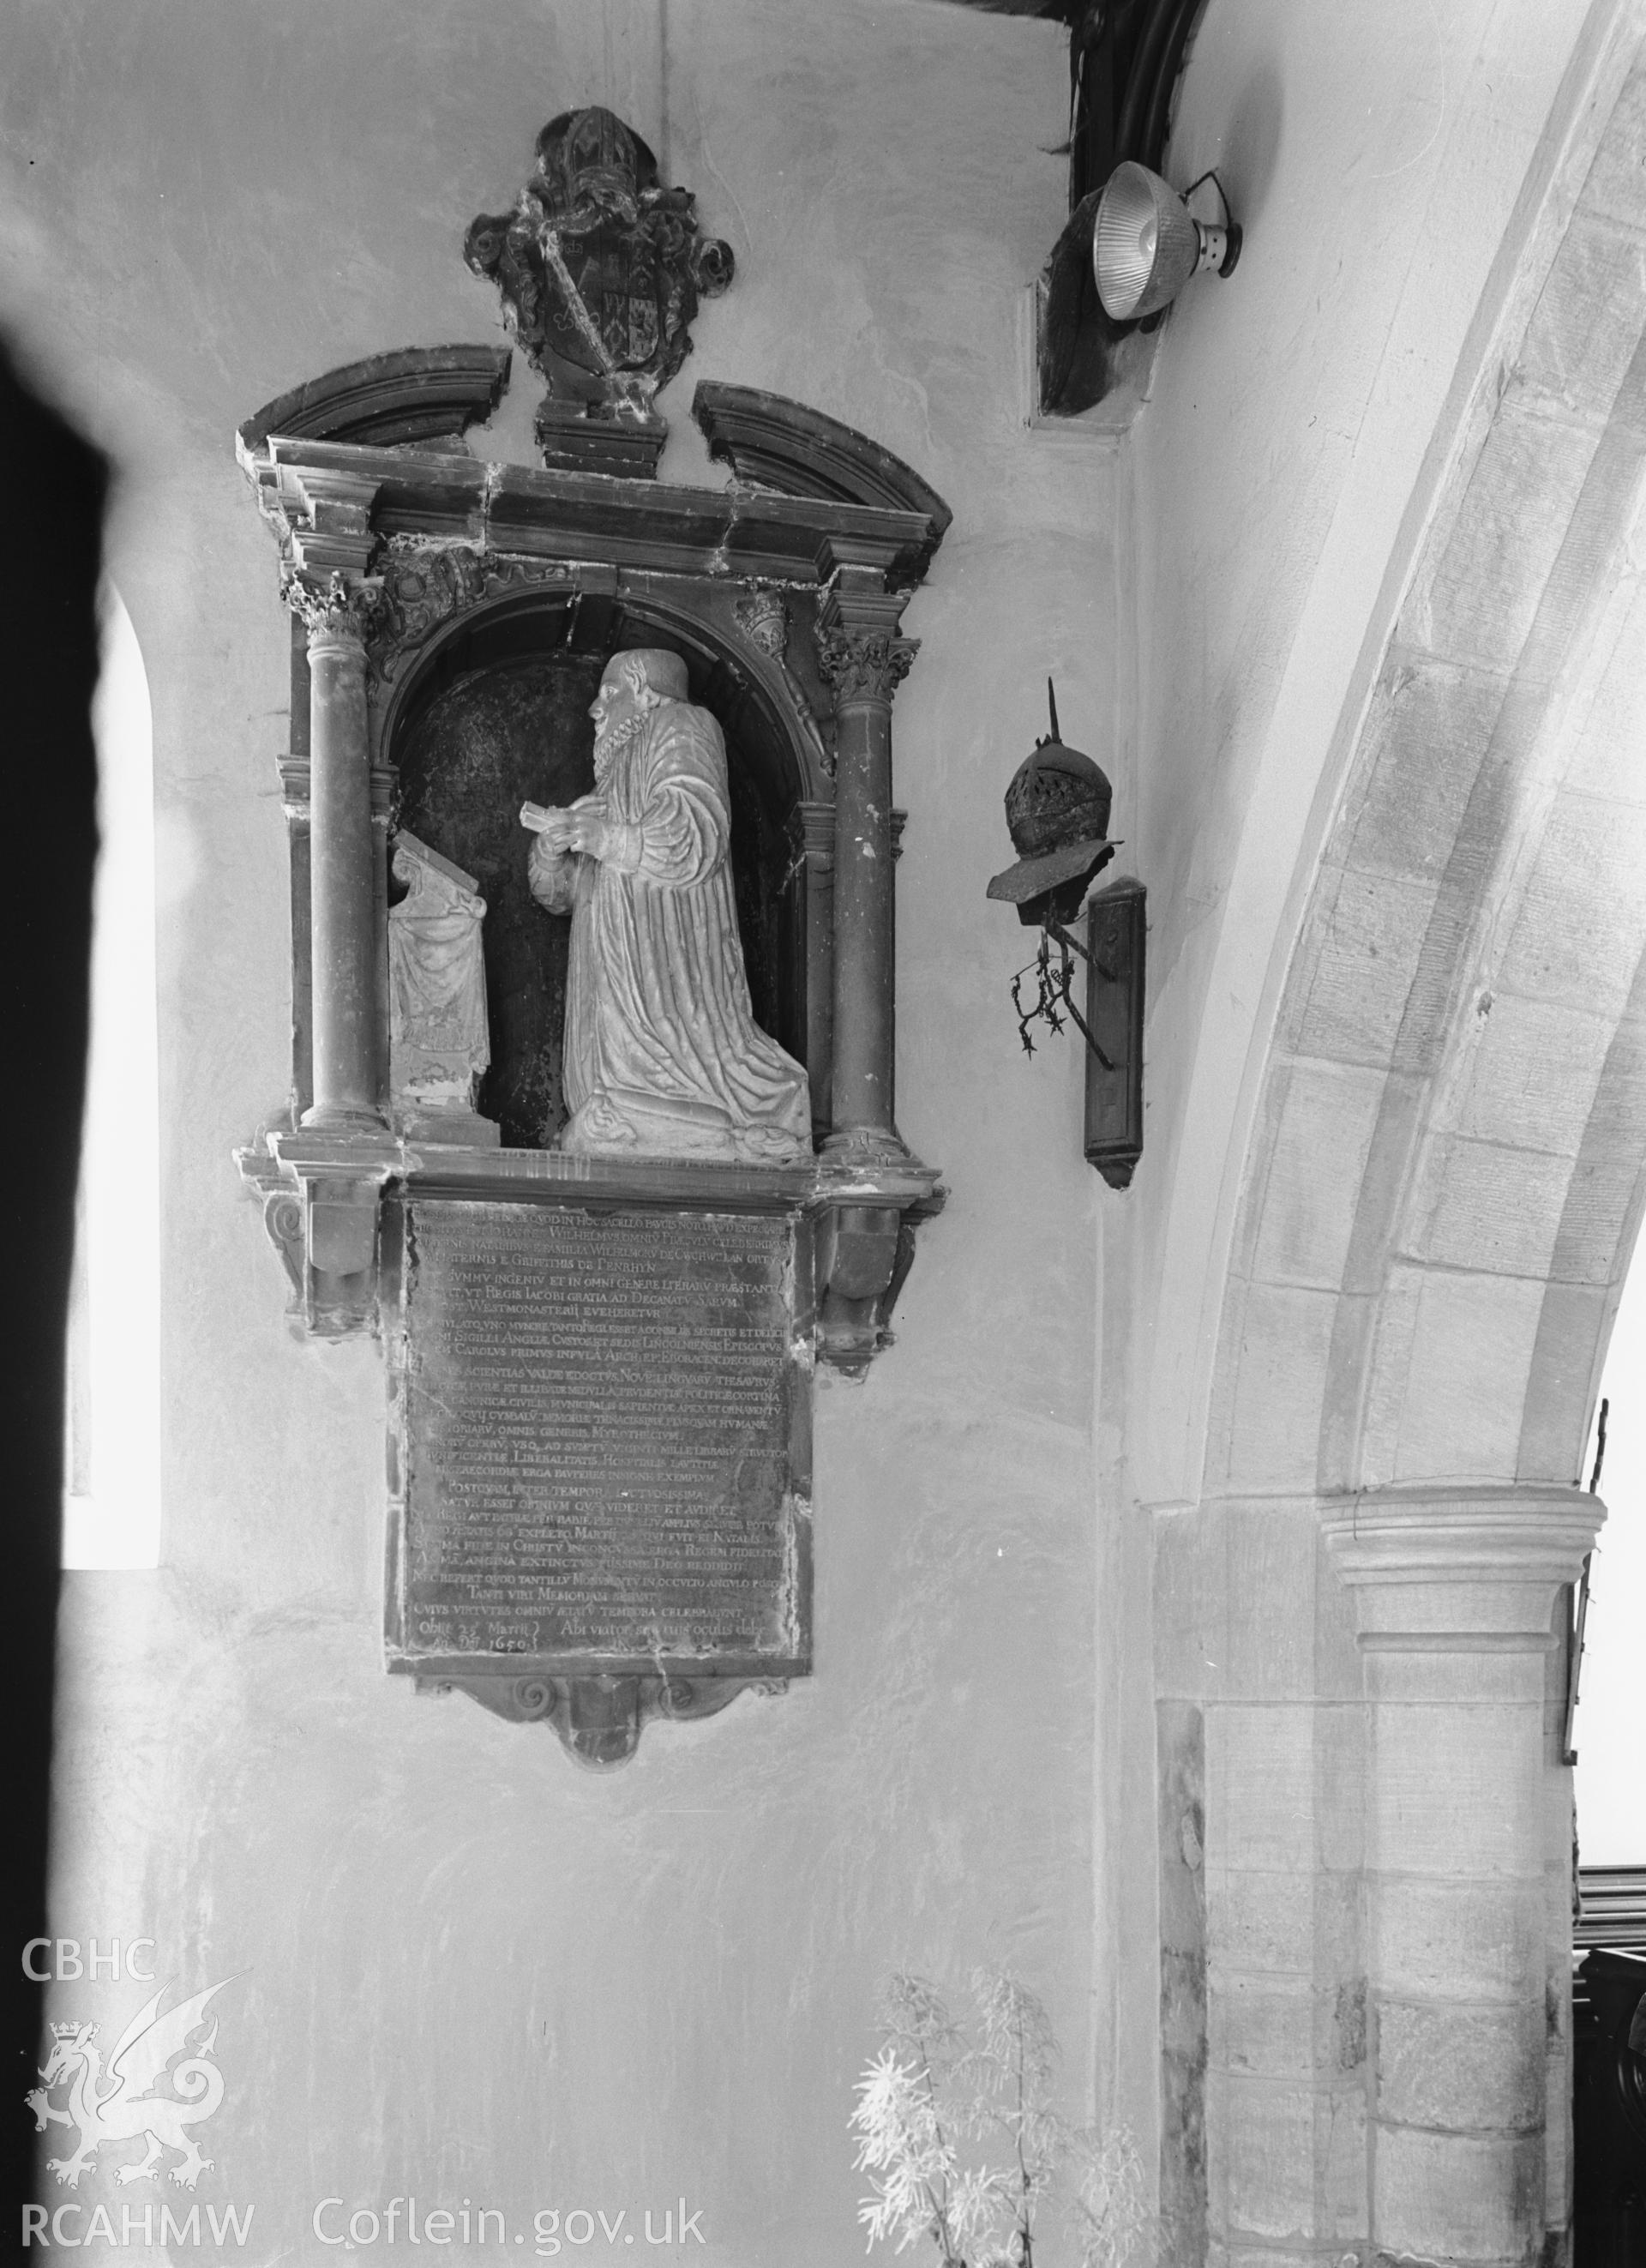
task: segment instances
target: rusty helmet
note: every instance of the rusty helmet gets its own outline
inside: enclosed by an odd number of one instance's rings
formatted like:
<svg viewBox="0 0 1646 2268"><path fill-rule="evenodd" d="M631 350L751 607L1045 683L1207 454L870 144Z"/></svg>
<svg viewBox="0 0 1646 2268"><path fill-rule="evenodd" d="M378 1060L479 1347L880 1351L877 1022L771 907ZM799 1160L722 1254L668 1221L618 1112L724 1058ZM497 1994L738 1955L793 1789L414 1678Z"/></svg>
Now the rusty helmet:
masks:
<svg viewBox="0 0 1646 2268"><path fill-rule="evenodd" d="M1021 904L1090 870L1087 879L1113 856L1114 847L1107 836L1113 791L1106 774L1089 756L1060 742L1054 696L1051 700L1052 734L1041 738L1011 779L1005 796L1006 823L1018 856L1016 864L988 881L988 897Z"/></svg>

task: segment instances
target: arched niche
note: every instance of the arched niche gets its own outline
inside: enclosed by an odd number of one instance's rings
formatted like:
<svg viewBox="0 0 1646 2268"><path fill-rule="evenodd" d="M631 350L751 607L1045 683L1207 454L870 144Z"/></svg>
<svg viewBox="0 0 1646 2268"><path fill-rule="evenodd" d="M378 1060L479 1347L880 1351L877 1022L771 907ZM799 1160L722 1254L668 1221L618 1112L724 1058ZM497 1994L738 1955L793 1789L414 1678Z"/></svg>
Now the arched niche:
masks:
<svg viewBox="0 0 1646 2268"><path fill-rule="evenodd" d="M810 1011L827 989L828 971L808 949L808 865L802 854L804 805L827 802L813 745L752 675L747 662L695 614L649 599L592 593L563 585L481 600L454 615L422 649L382 699L377 742L387 777L389 831L401 826L474 875L488 904L484 938L492 1057L478 1104L509 1147L549 1147L566 1117L560 1075L569 922L539 907L526 883L529 839L518 821L522 801L564 805L593 788L592 701L609 658L635 648L665 646L686 662L692 700L714 714L724 733L732 814L732 868L744 957L755 1020L811 1072L819 1120L828 1065L819 1058L827 1023Z"/></svg>

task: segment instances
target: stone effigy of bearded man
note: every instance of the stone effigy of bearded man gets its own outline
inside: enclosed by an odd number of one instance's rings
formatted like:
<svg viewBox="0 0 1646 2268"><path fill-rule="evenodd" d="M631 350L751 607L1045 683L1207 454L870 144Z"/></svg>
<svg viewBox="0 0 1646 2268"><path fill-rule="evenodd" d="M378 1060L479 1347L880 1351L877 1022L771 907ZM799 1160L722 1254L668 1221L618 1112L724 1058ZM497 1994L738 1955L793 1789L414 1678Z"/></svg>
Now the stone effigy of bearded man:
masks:
<svg viewBox="0 0 1646 2268"><path fill-rule="evenodd" d="M594 792L562 809L527 808L524 821L538 830L531 854L530 888L544 907L572 917L562 1076L571 1114L558 1146L571 1153L701 1156L778 1165L811 1156L807 1073L753 1023L738 928L730 864L731 818L724 742L716 719L688 701L685 663L669 651L644 648L613 657L591 711L596 725Z"/></svg>

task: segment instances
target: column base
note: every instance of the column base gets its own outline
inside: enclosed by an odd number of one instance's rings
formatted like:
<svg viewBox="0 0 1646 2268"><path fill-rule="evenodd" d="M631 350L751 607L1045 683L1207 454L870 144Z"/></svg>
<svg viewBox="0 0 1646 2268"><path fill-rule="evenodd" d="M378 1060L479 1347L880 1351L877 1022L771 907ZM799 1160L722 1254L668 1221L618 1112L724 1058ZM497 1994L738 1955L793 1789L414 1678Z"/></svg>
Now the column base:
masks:
<svg viewBox="0 0 1646 2268"><path fill-rule="evenodd" d="M388 1120L384 1113L371 1107L334 1104L314 1104L303 1113L298 1124L303 1130L320 1134L352 1135L383 1135L388 1132Z"/></svg>
<svg viewBox="0 0 1646 2268"><path fill-rule="evenodd" d="M849 1127L833 1130L819 1145L819 1156L832 1164L866 1167L885 1165L897 1166L913 1161L913 1154L894 1130L872 1127Z"/></svg>

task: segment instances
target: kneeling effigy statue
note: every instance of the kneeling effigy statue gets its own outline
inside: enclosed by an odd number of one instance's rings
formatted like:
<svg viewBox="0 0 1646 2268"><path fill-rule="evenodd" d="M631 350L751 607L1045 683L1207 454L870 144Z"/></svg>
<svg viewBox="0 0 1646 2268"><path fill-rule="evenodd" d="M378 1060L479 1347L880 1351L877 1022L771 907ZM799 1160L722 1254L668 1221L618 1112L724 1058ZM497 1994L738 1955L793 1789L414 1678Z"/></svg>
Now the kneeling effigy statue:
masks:
<svg viewBox="0 0 1646 2268"><path fill-rule="evenodd" d="M671 651L648 649L620 653L607 666L593 707L595 792L563 809L526 805L521 821L536 833L529 867L532 892L549 911L572 914L563 1065L564 1088L572 1112L559 1145L567 1152L714 1157L775 1165L811 1155L809 1092L805 1071L753 1023L738 933L730 863L731 817L724 742L716 719L688 701L685 663Z"/></svg>

